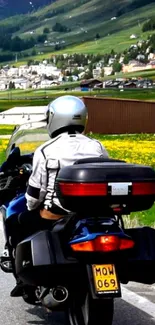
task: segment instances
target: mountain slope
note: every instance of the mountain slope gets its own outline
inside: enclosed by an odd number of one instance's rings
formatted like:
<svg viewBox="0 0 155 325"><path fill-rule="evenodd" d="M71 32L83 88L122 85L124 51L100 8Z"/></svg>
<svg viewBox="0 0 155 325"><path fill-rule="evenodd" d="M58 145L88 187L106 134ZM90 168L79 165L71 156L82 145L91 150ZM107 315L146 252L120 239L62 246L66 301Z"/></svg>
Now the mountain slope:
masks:
<svg viewBox="0 0 155 325"><path fill-rule="evenodd" d="M17 34L25 38L33 28L36 35L41 34L46 26L50 32L47 38L49 42L65 40L66 45L80 44L86 41L94 41L96 35L98 32L101 38L135 26L142 23L152 16L153 12L155 9L155 2L151 0L85 0L61 0L43 8L30 16L38 20L33 23L24 25ZM66 26L71 31L67 33L59 32L54 32L51 28L58 22ZM111 20L112 17L117 17L117 20Z"/></svg>
<svg viewBox="0 0 155 325"><path fill-rule="evenodd" d="M71 46L76 46L73 50L81 52L88 51L87 45L89 48L89 52L103 52L117 48L118 53L126 48L136 41L130 39L130 35L134 33L138 34L138 39L146 38L149 33L142 34L142 24L154 15L155 9L155 4L154 0L71 0L57 0L49 5L25 15L18 15L0 21L0 28L6 28L13 32L13 37L18 36L24 39L32 37L37 41L34 48L36 53L42 52L45 53L54 51L56 49L61 49L65 48L63 52L67 52L68 45L70 48L71 53L72 51ZM42 42L38 43L37 40L38 36L42 35L46 27L48 31L45 38L47 43ZM55 25L63 28L60 30L54 29ZM28 54L32 53L32 49L26 52ZM96 42L96 36L98 36L98 40ZM34 0L39 3L40 0ZM20 0L12 0L16 2Z"/></svg>
<svg viewBox="0 0 155 325"><path fill-rule="evenodd" d="M13 0L0 0L0 17L3 18L5 17L14 15L19 14L31 12L38 9L40 7L45 6L52 2L52 0Z"/></svg>

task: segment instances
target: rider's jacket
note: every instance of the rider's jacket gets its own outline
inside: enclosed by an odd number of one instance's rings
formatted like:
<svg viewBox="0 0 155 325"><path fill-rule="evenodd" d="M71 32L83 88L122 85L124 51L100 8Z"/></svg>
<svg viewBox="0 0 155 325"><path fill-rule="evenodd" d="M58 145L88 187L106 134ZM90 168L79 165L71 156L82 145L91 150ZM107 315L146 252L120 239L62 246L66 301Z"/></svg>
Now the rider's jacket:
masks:
<svg viewBox="0 0 155 325"><path fill-rule="evenodd" d="M61 208L62 208L60 203L56 195L54 188L55 180L57 175L60 168L70 165L74 164L75 161L79 159L93 157L108 157L108 154L106 150L99 141L90 138L82 134L77 133L73 134L63 133L45 143L36 149L33 159L32 173L29 179L29 182L26 194L27 204L28 210L32 210L38 207L43 202L44 207L48 209L52 208L53 204Z"/></svg>

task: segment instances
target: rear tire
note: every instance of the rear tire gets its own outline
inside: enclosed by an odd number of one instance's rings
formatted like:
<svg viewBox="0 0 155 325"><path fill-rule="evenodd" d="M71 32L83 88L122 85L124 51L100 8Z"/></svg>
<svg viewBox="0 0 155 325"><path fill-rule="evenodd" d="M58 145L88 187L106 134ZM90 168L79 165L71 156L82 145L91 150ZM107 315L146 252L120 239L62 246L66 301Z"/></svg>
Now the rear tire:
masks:
<svg viewBox="0 0 155 325"><path fill-rule="evenodd" d="M76 299L75 297L71 297L70 300L70 304L67 313L67 320L66 324L73 325L112 325L113 320L114 308L114 303L113 299L95 299L95 300L91 298L90 294L88 294L84 297L83 301L81 301L81 297Z"/></svg>

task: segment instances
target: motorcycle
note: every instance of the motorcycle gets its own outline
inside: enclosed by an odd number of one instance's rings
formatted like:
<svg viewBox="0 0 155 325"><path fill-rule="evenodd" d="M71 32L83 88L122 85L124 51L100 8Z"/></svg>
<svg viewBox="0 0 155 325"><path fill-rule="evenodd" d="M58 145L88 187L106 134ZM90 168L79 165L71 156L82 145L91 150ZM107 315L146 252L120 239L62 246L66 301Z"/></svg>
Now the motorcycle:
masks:
<svg viewBox="0 0 155 325"><path fill-rule="evenodd" d="M79 159L72 165L60 169L55 182L55 190L62 206L71 212L66 217L61 219L49 228L35 232L18 243L13 254L15 272L22 282L29 287L39 304L51 311L64 311L68 325L93 325L101 322L107 325L112 325L114 310L114 299L121 296L121 285L132 281L150 284L155 283L155 230L150 227L124 228L123 215L128 215L132 212L146 210L153 206L155 198L155 171L149 166L130 164L120 160L97 158ZM24 192L20 192L9 203L9 212L8 217L25 209L25 199ZM24 175L28 169L23 164L14 170L15 175ZM10 152L14 162L16 147Z"/></svg>

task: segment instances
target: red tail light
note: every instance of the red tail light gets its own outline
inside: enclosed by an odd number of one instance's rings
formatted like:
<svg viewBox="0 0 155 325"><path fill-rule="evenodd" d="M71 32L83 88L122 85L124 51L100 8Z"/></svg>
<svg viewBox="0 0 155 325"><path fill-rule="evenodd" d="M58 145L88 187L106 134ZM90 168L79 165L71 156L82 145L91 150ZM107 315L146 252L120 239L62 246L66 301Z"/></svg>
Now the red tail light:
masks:
<svg viewBox="0 0 155 325"><path fill-rule="evenodd" d="M153 182L148 182L140 183L136 182L138 183L133 183L132 188L132 195L155 195L155 183Z"/></svg>
<svg viewBox="0 0 155 325"><path fill-rule="evenodd" d="M94 240L77 243L71 244L71 246L74 251L81 252L105 252L109 252L133 248L134 244L134 242L132 239L128 238L122 238L118 236L112 235L107 235L105 236L100 236L94 239Z"/></svg>
<svg viewBox="0 0 155 325"><path fill-rule="evenodd" d="M59 184L62 195L67 196L105 196L110 195L113 185L117 184L117 182L109 185L108 183L70 183L60 182ZM155 182L135 182L137 183L132 183L132 187L131 188L126 195L126 196L129 194L135 196L139 195L155 195ZM116 196L114 195L111 194L112 196ZM121 193L120 196L122 196ZM131 190L131 194L130 193Z"/></svg>
<svg viewBox="0 0 155 325"><path fill-rule="evenodd" d="M106 196L108 193L108 188L107 184L101 183L65 183L61 182L60 184L59 182L61 193L66 196Z"/></svg>

